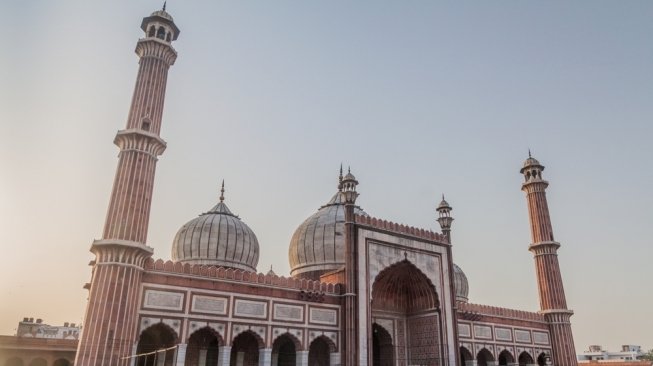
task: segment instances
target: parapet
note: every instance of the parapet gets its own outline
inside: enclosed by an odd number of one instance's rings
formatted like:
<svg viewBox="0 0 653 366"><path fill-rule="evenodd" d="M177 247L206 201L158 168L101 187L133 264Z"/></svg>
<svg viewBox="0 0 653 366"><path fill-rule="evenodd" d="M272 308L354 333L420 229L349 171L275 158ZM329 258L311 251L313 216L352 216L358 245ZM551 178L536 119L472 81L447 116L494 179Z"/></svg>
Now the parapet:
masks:
<svg viewBox="0 0 653 366"><path fill-rule="evenodd" d="M432 231L396 223L389 221L375 218L369 216L355 215L355 222L357 225L368 226L379 230L388 231L394 233L428 241L432 241L445 244L449 244L448 239L444 235Z"/></svg>
<svg viewBox="0 0 653 366"><path fill-rule="evenodd" d="M280 276L272 273L265 274L229 268L213 266L184 264L180 262L157 260L150 258L146 262L144 267L146 271L173 274L194 276L215 279L278 287L295 290L315 291L331 295L340 295L342 288L341 284L325 283L319 281Z"/></svg>

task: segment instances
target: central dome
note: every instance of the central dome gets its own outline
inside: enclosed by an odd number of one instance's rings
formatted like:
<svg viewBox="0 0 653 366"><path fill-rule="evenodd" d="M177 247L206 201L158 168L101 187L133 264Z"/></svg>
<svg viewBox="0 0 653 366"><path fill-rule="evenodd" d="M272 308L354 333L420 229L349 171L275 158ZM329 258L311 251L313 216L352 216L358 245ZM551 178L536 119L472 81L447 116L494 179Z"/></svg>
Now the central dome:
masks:
<svg viewBox="0 0 653 366"><path fill-rule="evenodd" d="M319 208L317 212L308 218L297 228L292 237L289 249L289 260L292 276L317 280L323 274L339 269L345 265L344 220L344 204L341 200L341 194L339 190L327 203ZM354 214L368 216L360 207L356 206Z"/></svg>
<svg viewBox="0 0 653 366"><path fill-rule="evenodd" d="M259 244L255 234L240 218L232 213L224 202L224 197L222 193L219 203L210 210L191 220L180 228L174 239L172 249L172 260L184 263L219 266L255 272L259 256ZM224 193L224 183L221 191Z"/></svg>

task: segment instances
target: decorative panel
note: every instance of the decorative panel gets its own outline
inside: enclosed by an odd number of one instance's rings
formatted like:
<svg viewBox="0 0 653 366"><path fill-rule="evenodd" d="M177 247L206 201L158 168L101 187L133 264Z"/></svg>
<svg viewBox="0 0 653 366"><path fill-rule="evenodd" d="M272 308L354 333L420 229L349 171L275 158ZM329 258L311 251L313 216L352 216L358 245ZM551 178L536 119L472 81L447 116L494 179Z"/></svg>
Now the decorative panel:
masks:
<svg viewBox="0 0 653 366"><path fill-rule="evenodd" d="M513 332L515 332L515 338L516 342L525 343L532 343L530 331L517 329Z"/></svg>
<svg viewBox="0 0 653 366"><path fill-rule="evenodd" d="M258 318L265 319L267 316L267 302L251 301L250 300L236 299L235 302L234 315L236 316L252 318Z"/></svg>
<svg viewBox="0 0 653 366"><path fill-rule="evenodd" d="M168 310L179 311L183 310L184 300L184 293L162 291L147 289L145 292L143 307L146 308Z"/></svg>
<svg viewBox="0 0 653 366"><path fill-rule="evenodd" d="M309 321L312 323L331 325L337 325L338 321L337 320L337 310L333 309L329 309L310 307L310 314Z"/></svg>
<svg viewBox="0 0 653 366"><path fill-rule="evenodd" d="M458 332L460 337L471 338L471 326L468 324L458 324Z"/></svg>
<svg viewBox="0 0 653 366"><path fill-rule="evenodd" d="M191 310L193 312L205 313L221 315L227 315L227 308L228 298L222 297L218 297L198 295L193 295L192 299Z"/></svg>
<svg viewBox="0 0 653 366"><path fill-rule="evenodd" d="M273 320L290 321L296 321L303 322L304 316L304 306L291 305L287 304L275 303L273 306Z"/></svg>
<svg viewBox="0 0 653 366"><path fill-rule="evenodd" d="M496 340L507 341L512 341L512 334L511 329L507 328L505 328L495 327L495 338Z"/></svg>
<svg viewBox="0 0 653 366"><path fill-rule="evenodd" d="M533 335L534 343L548 345L549 343L549 334L543 332L533 331Z"/></svg>
<svg viewBox="0 0 653 366"><path fill-rule="evenodd" d="M490 326L478 325L474 325L474 336L475 338L486 339L492 339L492 330Z"/></svg>

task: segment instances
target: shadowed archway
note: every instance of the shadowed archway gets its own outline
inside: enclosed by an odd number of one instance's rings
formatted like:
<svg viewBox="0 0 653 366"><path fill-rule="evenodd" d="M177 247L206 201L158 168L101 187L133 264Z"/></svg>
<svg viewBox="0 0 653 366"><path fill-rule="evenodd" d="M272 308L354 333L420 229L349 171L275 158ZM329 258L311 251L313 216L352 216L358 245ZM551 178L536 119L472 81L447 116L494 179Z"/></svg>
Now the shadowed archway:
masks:
<svg viewBox="0 0 653 366"><path fill-rule="evenodd" d="M485 348L483 348L478 352L477 357L477 366L489 366L490 362L494 362L496 360L495 359L491 352Z"/></svg>
<svg viewBox="0 0 653 366"><path fill-rule="evenodd" d="M375 323L372 328L373 336L373 366L391 366L395 364L394 349L393 351L392 337L386 329Z"/></svg>
<svg viewBox="0 0 653 366"><path fill-rule="evenodd" d="M377 275L372 286L371 303L373 323L383 318L384 330L388 335L390 340L384 343L382 339L377 337L381 328L378 323L372 330L372 344L378 344L372 348L372 359L380 365L410 364L425 365L440 365L443 352L441 341L441 321L439 311L439 299L435 287L429 278L409 260L405 259L388 266ZM393 339L395 330L397 334L397 339ZM390 363L384 363L388 358Z"/></svg>
<svg viewBox="0 0 653 366"><path fill-rule="evenodd" d="M295 366L297 361L297 351L301 349L301 344L297 338L288 333L285 333L275 339L272 348L272 364L278 366Z"/></svg>
<svg viewBox="0 0 653 366"><path fill-rule="evenodd" d="M220 334L210 327L204 327L192 333L187 342L187 345L185 361L185 366L217 366L218 362L219 347L224 344L223 340Z"/></svg>
<svg viewBox="0 0 653 366"><path fill-rule="evenodd" d="M499 354L498 359L498 364L501 365L511 365L515 363L514 358L511 353L507 350L504 350Z"/></svg>
<svg viewBox="0 0 653 366"><path fill-rule="evenodd" d="M518 362L519 366L535 365L535 362L532 357L528 352L525 351L521 353L518 358Z"/></svg>
<svg viewBox="0 0 653 366"><path fill-rule="evenodd" d="M230 362L230 366L258 366L259 362L259 349L264 347L264 344L261 338L253 332L248 330L239 334L239 335L235 337L232 343Z"/></svg>
<svg viewBox="0 0 653 366"><path fill-rule="evenodd" d="M136 354L140 355L153 353L148 355L140 356L136 359L135 365L140 366L151 366L160 365L160 358L164 356L164 366L172 366L174 359L175 351L171 350L164 352L151 353L157 351L172 347L178 343L177 333L172 328L162 323L158 323L149 327L142 332L139 338Z"/></svg>
<svg viewBox="0 0 653 366"><path fill-rule="evenodd" d="M308 354L309 365L314 366L329 366L331 363L331 353L336 352L336 346L334 342L325 336L321 335L312 341L309 347L309 356Z"/></svg>
<svg viewBox="0 0 653 366"><path fill-rule="evenodd" d="M472 354L466 347L462 346L460 348L460 364L464 366L468 362L472 361L473 360L473 356Z"/></svg>

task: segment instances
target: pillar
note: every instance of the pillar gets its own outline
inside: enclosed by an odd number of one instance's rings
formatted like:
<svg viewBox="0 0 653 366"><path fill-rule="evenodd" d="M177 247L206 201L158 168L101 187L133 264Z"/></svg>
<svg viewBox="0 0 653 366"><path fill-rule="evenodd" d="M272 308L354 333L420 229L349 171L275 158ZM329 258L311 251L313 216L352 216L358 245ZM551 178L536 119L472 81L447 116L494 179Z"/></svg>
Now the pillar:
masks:
<svg viewBox="0 0 653 366"><path fill-rule="evenodd" d="M230 364L231 348L230 346L223 346L219 348L218 361L217 366L229 366Z"/></svg>
<svg viewBox="0 0 653 366"><path fill-rule="evenodd" d="M187 344L183 343L181 343L177 345L177 349L175 351L175 366L184 366L185 362L187 346Z"/></svg>
<svg viewBox="0 0 653 366"><path fill-rule="evenodd" d="M296 366L308 366L308 361L309 351L297 351L296 354Z"/></svg>
<svg viewBox="0 0 653 366"><path fill-rule="evenodd" d="M272 361L272 349L268 348L262 348L260 349L259 350L259 366L270 366Z"/></svg>

